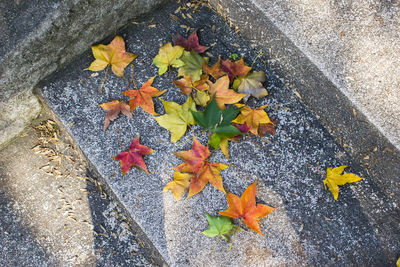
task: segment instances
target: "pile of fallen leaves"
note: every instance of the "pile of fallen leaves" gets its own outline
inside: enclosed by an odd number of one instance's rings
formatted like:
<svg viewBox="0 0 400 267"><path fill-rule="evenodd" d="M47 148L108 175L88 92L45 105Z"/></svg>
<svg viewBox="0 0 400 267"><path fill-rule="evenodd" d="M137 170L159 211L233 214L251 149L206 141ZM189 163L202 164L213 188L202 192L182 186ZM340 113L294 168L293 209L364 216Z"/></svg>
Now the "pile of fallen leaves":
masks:
<svg viewBox="0 0 400 267"><path fill-rule="evenodd" d="M197 33L193 32L187 39L179 35L174 37L174 42L164 44L153 59L153 63L158 69L158 76L167 72L171 73L171 68L177 68L178 76L173 82L188 99L181 105L161 99L165 109L165 114L160 115L155 112L153 98L161 96L164 92L152 86L154 76L138 88L133 80L134 89L121 92L130 98L129 103L115 100L99 105L107 112L103 127L105 131L111 122L121 113L131 119L134 110L140 106L144 111L153 116L160 126L171 132L171 142L175 143L184 136L191 125L198 125L208 132L208 145L201 144L194 135L192 149L174 153L185 162L174 168L173 180L164 187L164 191L171 191L177 200L181 199L188 190L188 198L200 193L208 183L226 194L229 208L220 212L220 217L206 214L210 227L202 233L210 237L220 236L227 240L239 231L242 223L257 233L262 234L258 221L275 209L266 205L256 203L255 198L257 181L248 186L240 198L234 194L226 192L223 186L223 180L221 172L229 166L218 162L212 162L210 158L213 152L219 149L229 160L229 142L238 142L245 133L260 136L267 134L275 134L275 121L271 120L265 110L266 106L253 107L248 106L249 98L261 98L269 95L263 84L266 80L264 71L257 71L246 65L243 58L237 59L237 56L226 59L220 59L210 66L208 57L201 55L209 48L199 44ZM106 69L106 75L110 66L115 75L123 77L123 70L138 56L125 51L125 44L122 38L118 36L108 45L98 45L91 48L96 59L88 69L94 71ZM149 173L143 157L155 151L139 142L139 137L135 137L128 151L122 152L113 158L120 161L123 175L132 167L137 167ZM342 174L346 166L328 169L324 182L337 200L340 185L357 181L361 178L353 174ZM240 219L239 226L234 225L230 218Z"/></svg>

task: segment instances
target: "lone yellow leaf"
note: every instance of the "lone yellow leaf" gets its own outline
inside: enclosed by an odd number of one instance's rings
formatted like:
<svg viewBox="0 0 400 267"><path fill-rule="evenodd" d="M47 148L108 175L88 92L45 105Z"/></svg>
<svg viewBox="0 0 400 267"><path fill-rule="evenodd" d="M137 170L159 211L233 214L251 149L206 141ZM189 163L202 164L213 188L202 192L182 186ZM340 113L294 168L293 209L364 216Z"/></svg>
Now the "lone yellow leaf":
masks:
<svg viewBox="0 0 400 267"><path fill-rule="evenodd" d="M346 173L342 174L345 168L349 167L345 165L342 166L336 167L335 168L329 167L327 169L327 173L326 178L323 182L326 190L326 185L328 185L330 191L333 195L335 200L337 200L339 192L339 188L338 185L343 185L347 183L353 183L361 180L364 177L360 177L352 173Z"/></svg>
<svg viewBox="0 0 400 267"><path fill-rule="evenodd" d="M125 44L123 38L120 36L116 36L110 44L106 45L100 44L92 47L92 51L95 58L95 61L92 62L88 69L92 71L99 71L105 69L109 65L111 65L113 71L117 76L124 77L123 71L127 65L135 59L137 55L125 51Z"/></svg>

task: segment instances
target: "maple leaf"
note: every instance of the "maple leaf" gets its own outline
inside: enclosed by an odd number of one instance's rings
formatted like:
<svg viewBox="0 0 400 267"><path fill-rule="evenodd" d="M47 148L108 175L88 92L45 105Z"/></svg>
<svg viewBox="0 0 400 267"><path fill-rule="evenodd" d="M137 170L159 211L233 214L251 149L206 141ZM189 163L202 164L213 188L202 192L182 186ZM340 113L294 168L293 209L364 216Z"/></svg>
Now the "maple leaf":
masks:
<svg viewBox="0 0 400 267"><path fill-rule="evenodd" d="M210 183L216 188L221 191L225 193L222 182L220 171L225 169L229 166L221 163L211 163L207 161L207 159L210 153L208 148L197 141L194 136L192 149L187 151L179 151L174 154L186 161L184 163L174 168L182 172L186 172L193 173L194 175L191 180L189 189L189 193L188 198L202 191L206 184Z"/></svg>
<svg viewBox="0 0 400 267"><path fill-rule="evenodd" d="M162 103L163 102L166 114L155 118L156 121L164 128L171 132L171 142L174 143L178 141L185 133L188 125L195 125L196 123L191 112L192 111L196 111L196 106L192 98L188 97L187 101L184 104L180 105L174 102L168 102L161 99Z"/></svg>
<svg viewBox="0 0 400 267"><path fill-rule="evenodd" d="M262 82L265 82L265 73L262 71L254 71L246 76L237 78L238 79L240 83L237 89L239 91L238 92L246 94L245 98L244 96L244 101L247 101L250 95L251 95L257 98L263 97L268 95L268 91L263 87Z"/></svg>
<svg viewBox="0 0 400 267"><path fill-rule="evenodd" d="M198 174L193 177L190 184L188 198L202 191L207 183L211 183L215 188L225 193L225 191L223 187L222 178L220 171L229 167L225 164L219 163L210 163L205 161L203 166L198 173Z"/></svg>
<svg viewBox="0 0 400 267"><path fill-rule="evenodd" d="M232 82L236 76L242 77L246 76L251 69L252 68L248 66L244 63L243 56L241 59L237 61L225 60L222 61L222 70L228 74L230 82Z"/></svg>
<svg viewBox="0 0 400 267"><path fill-rule="evenodd" d="M158 115L154 110L154 104L152 98L152 97L156 97L159 96L165 92L167 90L160 91L156 88L151 86L153 82L154 78L154 76L144 83L142 87L138 90L131 90L123 91L123 94L129 96L130 98L129 105L131 109L131 111L133 111L139 106L141 106L143 110L150 114L154 115Z"/></svg>
<svg viewBox="0 0 400 267"><path fill-rule="evenodd" d="M225 109L225 104L233 104L239 102L242 98L246 96L245 94L241 94L237 93L229 88L229 79L227 75L226 75L222 77L218 79L217 79L215 83L210 82L209 80L208 82L210 86L209 91L216 101L220 109Z"/></svg>
<svg viewBox="0 0 400 267"><path fill-rule="evenodd" d="M192 50L191 52L184 51L182 56L181 59L184 64L178 69L178 75L181 76L190 75L193 82L200 80L202 74L203 62L203 57L202 57L196 52ZM208 61L207 57L204 60Z"/></svg>
<svg viewBox="0 0 400 267"><path fill-rule="evenodd" d="M258 222L260 219L276 209L266 205L262 204L257 204L255 199L257 180L253 184L249 185L245 191L240 198L236 195L232 193L228 193L227 196L229 207L227 210L218 212L222 215L232 218L242 218L244 222L249 228L262 235Z"/></svg>
<svg viewBox="0 0 400 267"><path fill-rule="evenodd" d="M171 43L166 44L160 48L158 53L153 60L153 64L157 66L159 69L158 74L161 75L167 71L169 66L171 66L177 68L183 66L184 64L179 58L181 57L184 50L184 48L180 46L172 46Z"/></svg>
<svg viewBox="0 0 400 267"><path fill-rule="evenodd" d="M196 138L194 136L193 141L192 149L191 149L187 151L183 151L175 152L175 155L179 157L185 161L190 167L190 172L198 173L203 166L208 157L210 153L210 152L207 146L205 146L198 142Z"/></svg>
<svg viewBox="0 0 400 267"><path fill-rule="evenodd" d="M154 150L150 148L139 143L139 137L136 137L132 142L127 152L122 152L117 155L118 156L113 157L113 159L122 161L121 162L121 166L122 174L124 175L129 171L132 166L141 168L143 170L147 173L149 173L146 165L143 160L142 156L144 155L148 155L154 152Z"/></svg>
<svg viewBox="0 0 400 267"><path fill-rule="evenodd" d="M103 130L105 131L108 127L110 123L110 121L112 121L116 119L120 112L129 118L133 118L129 105L123 101L113 100L113 101L101 104L100 105L104 110L108 111L105 118Z"/></svg>
<svg viewBox="0 0 400 267"><path fill-rule="evenodd" d="M199 40L196 31L193 32L193 33L189 35L188 39L186 39L179 34L175 36L174 41L174 45L182 46L186 51L190 51L193 50L199 53L203 53L204 51L208 49L208 47L200 45L199 42Z"/></svg>
<svg viewBox="0 0 400 267"><path fill-rule="evenodd" d="M138 56L131 53L127 52L126 53L124 39L120 36L116 36L111 42L110 44L106 45L100 44L92 47L92 51L95 59L91 64L88 69L92 71L98 71L102 70L108 66L111 65L112 70L117 76L124 77L123 71L128 64L134 60Z"/></svg>
<svg viewBox="0 0 400 267"><path fill-rule="evenodd" d="M173 181L169 182L164 188L163 191L170 191L173 193L176 200L180 200L189 187L191 178L193 177L193 173L183 173L175 170L174 174L173 179L174 177Z"/></svg>
<svg viewBox="0 0 400 267"><path fill-rule="evenodd" d="M232 140L231 139L226 137L227 138L223 138L218 142L220 142L219 146L221 150L221 151L228 160L230 159L229 152L229 145L228 141Z"/></svg>
<svg viewBox="0 0 400 267"><path fill-rule="evenodd" d="M252 109L249 107L243 104L236 104L236 106L240 108L240 112L241 112L233 122L236 123L241 124L245 123L249 126L251 126L250 132L256 135L259 135L259 126L262 124L272 124L272 122L269 118L267 114L264 110L267 106L268 105L264 105L258 108Z"/></svg>
<svg viewBox="0 0 400 267"><path fill-rule="evenodd" d="M251 127L252 126L247 125L246 121L244 124L231 123L233 124L231 125L233 125L240 130L241 133L248 133L250 131Z"/></svg>
<svg viewBox="0 0 400 267"><path fill-rule="evenodd" d="M215 97L207 106L204 112L192 112L194 118L199 125L205 128L214 133L210 139L210 143L214 148L218 148L222 137L231 137L236 136L242 134L239 130L231 124L232 120L236 118L236 117L239 112L239 110L233 108L229 108L222 110L218 107Z"/></svg>
<svg viewBox="0 0 400 267"><path fill-rule="evenodd" d="M259 125L259 130L258 132L260 136L262 136L268 133L273 135L276 134L276 130L274 124L278 122L276 121L272 121L272 123L263 123Z"/></svg>
<svg viewBox="0 0 400 267"><path fill-rule="evenodd" d="M209 95L208 91L202 91L196 90L196 93L194 97L194 102L195 100L196 104L204 107L206 106L210 99L210 95Z"/></svg>
<svg viewBox="0 0 400 267"><path fill-rule="evenodd" d="M172 82L179 88L180 88L182 93L188 95L192 92L193 89L200 91L208 90L209 86L207 83L208 79L209 81L209 76L206 74L204 74L200 76L200 80L199 80L195 82L192 81L191 76L186 75L182 78Z"/></svg>
<svg viewBox="0 0 400 267"><path fill-rule="evenodd" d="M238 141L242 135L246 133L252 128L245 123L243 124L238 124L232 123L232 125L236 127L241 133L242 134L232 137L224 137L219 139L219 140L213 135L209 142L216 150L218 147L218 141L219 143L219 147L221 151L228 160L230 159L229 152L229 141ZM214 137L217 140L213 140Z"/></svg>
<svg viewBox="0 0 400 267"><path fill-rule="evenodd" d="M208 224L209 222L209 228L202 232L205 235L209 237L215 237L219 236L226 240L226 241L230 242L231 237L237 227L233 224L231 219L229 217L221 216L213 216L207 213L206 213Z"/></svg>
<svg viewBox="0 0 400 267"><path fill-rule="evenodd" d="M208 74L210 75L216 80L221 77L227 74L221 69L221 58L218 59L218 60L213 66L209 67L208 65L204 60L203 63L203 71Z"/></svg>
<svg viewBox="0 0 400 267"><path fill-rule="evenodd" d="M342 174L345 168L349 167L345 165L337 167L334 168L330 167L327 168L327 173L326 178L323 182L326 190L326 185L328 185L330 191L333 195L335 200L337 200L339 192L339 185L343 185L347 183L353 183L361 180L364 177L360 177L352 173L346 173Z"/></svg>

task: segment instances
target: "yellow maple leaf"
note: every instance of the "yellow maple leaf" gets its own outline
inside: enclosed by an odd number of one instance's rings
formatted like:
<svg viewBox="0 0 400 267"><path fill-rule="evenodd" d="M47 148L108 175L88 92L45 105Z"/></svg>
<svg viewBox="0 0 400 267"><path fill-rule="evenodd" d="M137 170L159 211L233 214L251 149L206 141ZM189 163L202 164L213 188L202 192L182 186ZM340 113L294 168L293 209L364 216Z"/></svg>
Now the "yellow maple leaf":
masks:
<svg viewBox="0 0 400 267"><path fill-rule="evenodd" d="M337 200L339 192L339 185L343 185L347 183L353 183L361 180L364 177L360 177L352 173L346 173L342 174L343 170L349 166L345 165L342 165L344 166L334 167L336 168L328 167L327 169L327 173L326 178L323 182L326 190L326 185L328 185L330 191L333 195L335 200Z"/></svg>
<svg viewBox="0 0 400 267"><path fill-rule="evenodd" d="M184 62L179 59L182 55L184 50L184 48L180 46L172 46L171 43L167 43L159 49L159 53L154 57L153 62L159 69L158 74L161 75L167 71L169 66L172 66L176 68L184 65Z"/></svg>
<svg viewBox="0 0 400 267"><path fill-rule="evenodd" d="M196 89L196 94L195 92L194 100L196 104L201 106L203 107L207 106L207 105L210 100L210 96L208 92L209 91L200 91Z"/></svg>
<svg viewBox="0 0 400 267"><path fill-rule="evenodd" d="M195 125L196 123L191 112L192 111L196 111L196 106L192 98L188 97L187 101L184 104L180 105L174 102L168 102L161 99L162 103L163 102L166 114L155 118L156 121L164 128L171 132L171 142L174 143L178 141L185 133L187 129L187 125L192 124L190 125Z"/></svg>
<svg viewBox="0 0 400 267"><path fill-rule="evenodd" d="M111 64L112 71L118 76L122 77L124 76L123 72L126 66L134 60L138 56L136 55L125 51L125 44L123 38L120 36L116 36L110 44L106 45L100 44L92 47L92 51L95 59L91 64L88 69L92 71L98 71L102 70Z"/></svg>
<svg viewBox="0 0 400 267"><path fill-rule="evenodd" d="M170 182L164 187L163 191L171 191L176 199L176 200L180 200L184 193L188 190L190 183L191 178L194 176L192 173L182 173L178 171L175 171L173 176L174 180Z"/></svg>
<svg viewBox="0 0 400 267"><path fill-rule="evenodd" d="M273 123L272 122L265 111L263 110L268 106L266 105L261 106L258 108L252 109L249 107L243 104L236 104L236 106L240 108L240 113L235 120L231 121L239 124L243 124L245 123L249 126L251 127L249 131L255 135L259 135L258 129L259 130L260 125L264 124Z"/></svg>

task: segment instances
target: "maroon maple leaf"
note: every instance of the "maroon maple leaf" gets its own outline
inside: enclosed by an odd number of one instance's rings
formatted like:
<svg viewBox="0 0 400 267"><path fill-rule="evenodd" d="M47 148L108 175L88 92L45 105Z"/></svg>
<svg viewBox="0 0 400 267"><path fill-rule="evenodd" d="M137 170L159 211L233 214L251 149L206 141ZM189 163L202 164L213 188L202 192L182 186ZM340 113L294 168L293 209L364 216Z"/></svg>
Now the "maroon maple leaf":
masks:
<svg viewBox="0 0 400 267"><path fill-rule="evenodd" d="M199 53L203 53L204 51L208 49L208 47L200 45L199 42L199 40L196 31L195 31L186 39L179 34L174 37L174 45L182 46L187 51L191 51L192 49L197 52Z"/></svg>

